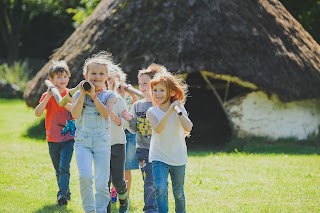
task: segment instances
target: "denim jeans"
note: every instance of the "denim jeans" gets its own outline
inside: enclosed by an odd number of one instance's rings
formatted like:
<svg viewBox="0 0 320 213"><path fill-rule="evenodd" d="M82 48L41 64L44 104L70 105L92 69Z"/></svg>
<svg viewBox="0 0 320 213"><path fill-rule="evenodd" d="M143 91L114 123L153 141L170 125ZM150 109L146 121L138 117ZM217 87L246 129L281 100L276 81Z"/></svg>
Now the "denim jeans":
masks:
<svg viewBox="0 0 320 213"><path fill-rule="evenodd" d="M49 152L55 171L58 185L59 189L57 196L61 195L65 195L66 196L71 194L70 191L69 187L70 177L70 163L72 158L74 147L74 139L63 142L48 142Z"/></svg>
<svg viewBox="0 0 320 213"><path fill-rule="evenodd" d="M152 164L153 175L156 188L156 200L159 213L168 213L168 176L170 172L173 193L175 201L175 213L186 213L186 204L184 192L184 187L185 171L186 165L180 166L172 166L159 161L153 161Z"/></svg>
<svg viewBox="0 0 320 213"><path fill-rule="evenodd" d="M136 152L137 157L142 175L142 176L144 183L144 206L143 211L146 213L156 213L158 212L156 204L155 195L155 188L153 176L152 171L152 163L150 163L148 159L149 155L149 150L145 149L137 149Z"/></svg>
<svg viewBox="0 0 320 213"><path fill-rule="evenodd" d="M109 134L106 130L104 133L100 133L97 135L92 135L84 133L76 134L76 138L75 149L77 165L79 173L80 188L80 192L82 201L82 205L85 211L88 212L96 211L96 213L105 213L110 200L110 194L108 186L108 182L110 173L110 153ZM93 177L95 184L95 195L94 197L93 190ZM94 176L92 173L92 163L94 166Z"/></svg>
<svg viewBox="0 0 320 213"><path fill-rule="evenodd" d="M133 134L131 133L127 130L125 130L126 140L127 141L126 146L126 151L125 166L125 170L132 170L139 169L139 164L136 155L136 134Z"/></svg>

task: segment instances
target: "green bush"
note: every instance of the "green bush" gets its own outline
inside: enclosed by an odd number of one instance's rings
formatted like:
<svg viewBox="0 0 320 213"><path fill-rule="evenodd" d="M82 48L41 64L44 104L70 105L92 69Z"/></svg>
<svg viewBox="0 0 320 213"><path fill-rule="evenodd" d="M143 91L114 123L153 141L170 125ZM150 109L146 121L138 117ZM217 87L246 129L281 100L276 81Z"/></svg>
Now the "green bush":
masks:
<svg viewBox="0 0 320 213"><path fill-rule="evenodd" d="M14 64L13 65L9 65L6 63L1 64L0 67L0 79L4 80L10 84L14 84L18 86L23 93L29 80L31 80L44 63L42 60L32 59L25 59L24 61L20 61L14 62Z"/></svg>
<svg viewBox="0 0 320 213"><path fill-rule="evenodd" d="M28 67L26 62L16 62L11 66L10 67L7 63L0 65L0 78L6 80L8 83L18 85L22 91L25 89L28 81Z"/></svg>

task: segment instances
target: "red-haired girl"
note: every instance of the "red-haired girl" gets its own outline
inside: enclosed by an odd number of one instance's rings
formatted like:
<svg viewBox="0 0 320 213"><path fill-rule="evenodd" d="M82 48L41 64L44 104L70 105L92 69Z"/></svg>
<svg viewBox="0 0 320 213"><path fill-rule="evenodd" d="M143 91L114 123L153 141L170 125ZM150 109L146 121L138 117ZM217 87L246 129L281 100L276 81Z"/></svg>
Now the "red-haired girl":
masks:
<svg viewBox="0 0 320 213"><path fill-rule="evenodd" d="M182 80L168 72L157 75L151 82L151 86L152 98L154 106L147 111L147 116L152 128L152 135L150 144L149 161L152 162L152 169L156 191L156 201L159 213L168 212L168 178L169 172L171 177L173 193L175 201L175 212L186 212L184 189L185 170L187 161L187 149L185 139L186 133L190 134L193 124L189 118L186 110L183 105L186 99L187 85ZM183 113L177 113L181 111Z"/></svg>

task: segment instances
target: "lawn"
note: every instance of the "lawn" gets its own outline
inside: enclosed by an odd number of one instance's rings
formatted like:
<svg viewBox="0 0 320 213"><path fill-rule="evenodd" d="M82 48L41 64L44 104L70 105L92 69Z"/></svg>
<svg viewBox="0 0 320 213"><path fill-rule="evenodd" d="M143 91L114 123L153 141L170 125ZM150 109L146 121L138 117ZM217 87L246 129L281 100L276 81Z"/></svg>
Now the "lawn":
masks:
<svg viewBox="0 0 320 213"><path fill-rule="evenodd" d="M320 198L320 160L318 147L309 147L307 152L299 151L302 146L291 147L295 152L278 151L273 152L271 148L277 145L270 145L262 152L248 151L244 152L238 151L229 153L222 151L189 151L189 160L186 173L185 192L187 200L187 211L191 213L236 212L320 212L319 202ZM49 157L47 144L40 130L33 130L41 120L34 116L33 109L27 108L22 100L10 100L0 99L0 213L24 213L29 212L33 213L48 212L83 212L79 193L78 174L74 157L71 164L71 181L72 201L65 207L55 207L57 187L53 167ZM133 184L131 194L131 213L142 212L143 202L142 180L139 171L133 171ZM174 212L174 205L171 188L169 188L170 212ZM33 133L33 137L28 136L32 130L38 134ZM116 206L112 205L114 211Z"/></svg>

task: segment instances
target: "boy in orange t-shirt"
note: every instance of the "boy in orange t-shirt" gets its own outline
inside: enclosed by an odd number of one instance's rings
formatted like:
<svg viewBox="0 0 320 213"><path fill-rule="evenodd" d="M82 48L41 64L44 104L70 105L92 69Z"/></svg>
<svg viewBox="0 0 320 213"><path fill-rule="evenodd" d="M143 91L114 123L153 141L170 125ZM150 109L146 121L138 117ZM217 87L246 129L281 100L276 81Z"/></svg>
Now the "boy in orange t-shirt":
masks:
<svg viewBox="0 0 320 213"><path fill-rule="evenodd" d="M71 195L69 187L70 175L70 163L72 158L74 146L74 121L70 112L72 107L71 103L67 103L64 107L60 107L54 98L51 92L51 87L49 87L47 91L43 93L40 99L39 104L35 109L35 115L39 117L43 114L44 110L46 110L45 128L46 128L46 139L48 142L49 152L56 174L59 190L57 194L57 205L67 205ZM48 70L49 79L58 90L61 96L69 95L67 86L71 75L70 71L65 61L54 61Z"/></svg>

